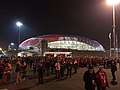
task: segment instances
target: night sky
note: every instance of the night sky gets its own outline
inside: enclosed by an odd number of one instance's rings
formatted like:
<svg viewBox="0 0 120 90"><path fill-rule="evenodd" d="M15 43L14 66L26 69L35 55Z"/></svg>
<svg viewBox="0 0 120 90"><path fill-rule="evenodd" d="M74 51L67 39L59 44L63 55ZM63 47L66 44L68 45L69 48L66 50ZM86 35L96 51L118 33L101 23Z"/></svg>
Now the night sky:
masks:
<svg viewBox="0 0 120 90"><path fill-rule="evenodd" d="M12 42L16 44L18 43L18 28L16 25L16 21L21 21L24 25L20 28L21 32L21 42L31 37L43 35L48 34L63 34L78 35L93 39L97 41L102 44L105 49L109 49L109 41L108 34L113 31L112 30L112 6L106 4L106 0L22 0L18 0L14 1L10 0L6 1L4 0L0 0L0 45L3 49L7 49L8 45ZM116 30L118 34L118 43L120 40L120 34L119 36L120 30L120 5L119 3L116 7Z"/></svg>

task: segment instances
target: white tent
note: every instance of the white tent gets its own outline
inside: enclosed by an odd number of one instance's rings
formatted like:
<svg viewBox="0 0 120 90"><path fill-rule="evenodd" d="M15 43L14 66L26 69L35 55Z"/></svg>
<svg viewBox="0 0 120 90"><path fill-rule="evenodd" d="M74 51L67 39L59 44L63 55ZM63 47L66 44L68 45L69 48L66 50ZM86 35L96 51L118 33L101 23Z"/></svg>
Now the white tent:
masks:
<svg viewBox="0 0 120 90"><path fill-rule="evenodd" d="M33 56L34 55L30 52L24 51L21 52L20 53L19 51L18 56L23 57Z"/></svg>

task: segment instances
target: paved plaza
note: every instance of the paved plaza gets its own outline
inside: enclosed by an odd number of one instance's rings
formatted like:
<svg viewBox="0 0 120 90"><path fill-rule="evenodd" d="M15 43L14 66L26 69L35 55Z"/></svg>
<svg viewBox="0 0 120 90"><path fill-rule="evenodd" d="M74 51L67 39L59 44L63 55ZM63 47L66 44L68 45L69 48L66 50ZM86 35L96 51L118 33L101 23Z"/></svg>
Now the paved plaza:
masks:
<svg viewBox="0 0 120 90"><path fill-rule="evenodd" d="M55 76L51 76L44 78L44 81L42 85L38 84L40 85L37 85L37 79L33 78L35 79L28 77L30 78L28 78L24 81L23 81L16 85L15 84L13 81L15 81L14 78L15 77L13 74L11 82L6 84L4 84L0 82L0 90L85 90L84 87L84 83L82 78L83 76L83 74L87 68L81 68L79 69L77 74L72 75L72 78L62 78L61 80L57 80L53 77ZM105 69L105 70L107 73L109 82L110 88L107 88L107 90L120 90L120 70L118 67L118 70L116 74L117 74L117 78L118 84L116 85L111 85L110 82L112 78L111 75L110 69ZM27 72L27 76L28 75L31 73ZM95 70L96 72L98 68L95 68Z"/></svg>

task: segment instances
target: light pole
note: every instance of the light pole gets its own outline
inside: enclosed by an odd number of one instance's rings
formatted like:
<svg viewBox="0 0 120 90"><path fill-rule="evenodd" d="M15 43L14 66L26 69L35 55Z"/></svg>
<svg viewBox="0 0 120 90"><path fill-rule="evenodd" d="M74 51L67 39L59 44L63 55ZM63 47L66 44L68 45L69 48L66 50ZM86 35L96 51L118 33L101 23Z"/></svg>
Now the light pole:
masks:
<svg viewBox="0 0 120 90"><path fill-rule="evenodd" d="M19 37L18 46L20 43L20 28L23 24L20 22L16 22L17 27L18 26L19 33Z"/></svg>
<svg viewBox="0 0 120 90"><path fill-rule="evenodd" d="M112 16L113 23L112 27L113 31L113 38L114 52L114 57L118 56L117 55L116 50L118 50L117 47L117 36L116 29L115 16L115 5L119 3L120 1L120 0L107 0L107 3L112 5L113 6L112 13L113 18Z"/></svg>
<svg viewBox="0 0 120 90"><path fill-rule="evenodd" d="M111 53L111 33L109 33L109 37L110 43L110 56L109 54L110 58L112 56Z"/></svg>

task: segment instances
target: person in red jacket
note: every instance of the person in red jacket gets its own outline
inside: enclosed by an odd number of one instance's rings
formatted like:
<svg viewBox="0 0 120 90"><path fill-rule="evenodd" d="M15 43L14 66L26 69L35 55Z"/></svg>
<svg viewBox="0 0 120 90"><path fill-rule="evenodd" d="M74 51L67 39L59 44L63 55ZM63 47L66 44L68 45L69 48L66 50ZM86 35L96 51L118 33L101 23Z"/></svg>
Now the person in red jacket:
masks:
<svg viewBox="0 0 120 90"><path fill-rule="evenodd" d="M107 78L107 75L105 71L104 71L102 66L101 65L99 69L96 73L97 83L97 90L106 90L106 87L110 87L109 86Z"/></svg>

